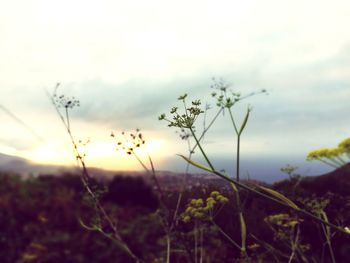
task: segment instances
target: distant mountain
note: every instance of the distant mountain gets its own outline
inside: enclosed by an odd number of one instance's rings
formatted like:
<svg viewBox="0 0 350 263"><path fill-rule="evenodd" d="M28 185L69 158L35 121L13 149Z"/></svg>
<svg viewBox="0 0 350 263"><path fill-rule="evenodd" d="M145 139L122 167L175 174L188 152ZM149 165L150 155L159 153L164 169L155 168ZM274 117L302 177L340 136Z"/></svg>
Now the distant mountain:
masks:
<svg viewBox="0 0 350 263"><path fill-rule="evenodd" d="M23 158L15 156L8 155L0 153L0 171L5 172L11 172L23 175L27 175L32 174L36 175L42 173L56 173L63 167L57 166L45 165L41 165L35 164Z"/></svg>
<svg viewBox="0 0 350 263"><path fill-rule="evenodd" d="M300 186L304 189L312 191L320 195L328 191L340 194L341 195L350 195L350 163L349 163L329 173L322 175L314 177L307 177L301 181Z"/></svg>
<svg viewBox="0 0 350 263"><path fill-rule="evenodd" d="M0 152L0 172L9 172L18 174L22 176L35 175L45 174L56 175L60 175L66 173L71 173L78 174L81 172L78 167L74 166L52 165L47 165L37 164L23 158L15 156L7 155ZM140 172L130 172L132 171L121 172L106 170L100 168L88 167L89 174L97 178L103 179L108 178L117 174L128 176L143 174Z"/></svg>
<svg viewBox="0 0 350 263"><path fill-rule="evenodd" d="M0 153L0 170L3 171L19 172L28 167L29 166L29 162L23 158L18 157L4 154Z"/></svg>
<svg viewBox="0 0 350 263"><path fill-rule="evenodd" d="M274 188L278 190L289 189L301 189L310 193L320 196L328 192L332 192L341 195L346 196L350 196L350 163L345 165L328 173L322 175L314 176L307 176L298 178L294 178L291 180L285 180L274 184Z"/></svg>

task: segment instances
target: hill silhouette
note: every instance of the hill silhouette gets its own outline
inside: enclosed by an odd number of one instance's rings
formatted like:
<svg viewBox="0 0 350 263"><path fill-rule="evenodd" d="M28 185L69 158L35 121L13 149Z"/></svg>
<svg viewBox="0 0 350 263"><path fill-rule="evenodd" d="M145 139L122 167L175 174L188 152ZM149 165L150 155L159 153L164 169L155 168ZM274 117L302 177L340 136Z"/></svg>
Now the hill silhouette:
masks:
<svg viewBox="0 0 350 263"><path fill-rule="evenodd" d="M287 179L283 181L275 183L274 188L285 192L289 192L291 191L298 192L302 191L317 195L317 196L321 196L328 192L336 193L343 196L350 196L350 163L347 164L328 173L322 175L314 176L305 176L295 177L291 179Z"/></svg>

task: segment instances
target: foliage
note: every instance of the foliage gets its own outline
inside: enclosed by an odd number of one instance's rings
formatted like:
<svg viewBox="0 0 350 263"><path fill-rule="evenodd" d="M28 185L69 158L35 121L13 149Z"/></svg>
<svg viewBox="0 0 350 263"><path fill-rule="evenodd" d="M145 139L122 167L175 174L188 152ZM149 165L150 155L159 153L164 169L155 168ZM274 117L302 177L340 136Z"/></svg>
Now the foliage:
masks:
<svg viewBox="0 0 350 263"><path fill-rule="evenodd" d="M259 93L266 93L266 89L243 96L231 90L230 85L221 80L214 80L212 96L219 110L208 123L207 117L208 103L203 110L201 100L194 100L188 104L188 94L178 97L181 107L171 107L169 118L165 113L160 115L159 120L165 120L169 127L180 129L180 137L188 143L188 156L180 155L187 163L187 168L192 165L221 179L219 185L211 184L198 178L198 184L189 186L187 170L180 183L176 182L177 187L169 187L157 173L152 159L147 150L145 159L138 154L137 148L144 147L147 142L139 129L129 134L122 132L122 139L112 133L111 137L116 140L117 148L136 159L145 171L145 178L116 176L110 180L98 181L90 173L85 162L85 155L78 146L81 142L76 140L70 126L70 111L81 104L76 98L57 94L57 86L51 100L70 138L77 161L81 168L81 174L77 176L66 174L58 177L48 176L31 177L24 180L17 175L0 174L0 255L3 262L138 262L256 262L341 262L349 256L350 194L346 189L340 195L336 190L340 182L331 177L323 176L311 183L295 172L296 167L289 165L280 169L289 175L289 180L271 186L257 182L243 181L240 177L240 153L241 137L247 125L252 109L249 105L239 126L234 114L234 106L244 99ZM235 150L235 177L216 169L204 148L203 138L216 121L220 114L227 112L236 139ZM346 139L333 149L323 149L311 152L307 160L318 160L335 167L341 167L338 178L345 178L350 173L344 158L349 156L350 140ZM199 163L191 159L197 148L207 164ZM203 116L203 129L200 134L197 123ZM310 233L318 233L317 239Z"/></svg>
<svg viewBox="0 0 350 263"><path fill-rule="evenodd" d="M66 174L61 176L41 176L24 180L15 175L0 174L0 256L3 263L23 262L134 262L128 256L113 246L109 240L96 232L86 231L79 223L79 218L86 220L95 213L83 202L84 192L79 176ZM322 240L321 229L308 220L288 214L288 210L282 210L263 198L256 198L243 191L240 195L245 206L245 218L250 233L255 233L247 238L247 253L254 259L262 259L268 262L276 258L283 263L289 250L286 241L288 236L283 237L284 246L280 239L276 239L277 232L286 235L293 232L289 225L297 221L300 226L300 245L305 256L317 262L321 262L322 252L327 259L328 252ZM239 257L236 248L229 239L221 233L225 232L235 243L239 242L239 227L236 218L238 212L235 207L235 194L227 188L220 188L216 185L207 184L207 186L192 187L184 192L184 199L188 203L182 205L180 209L184 213L180 216L185 220L186 213L190 213L189 208L209 207L205 218L200 217L197 226L198 231L203 231L204 238L202 245L204 256L211 262L230 262L232 258ZM123 237L134 252L148 262L155 262L165 257L165 235L154 204L132 201L125 206L125 199L117 195L112 197L105 193L102 199L104 206L118 217ZM298 189L305 201L293 200L301 205L323 208L331 219L336 219L343 224L350 225L350 196L340 196L335 193L329 193L320 198L310 194L309 190ZM194 252L194 221L184 222L179 221L173 236L173 252L171 258L172 262L190 262ZM144 192L153 193L152 188L139 177L128 178L117 176L107 182L95 182L104 185L108 190L117 181L127 189L136 189L131 193L123 192L129 198L144 199ZM339 263L350 254L349 239L343 235L335 234L332 238L335 256ZM176 189L166 192L167 204L174 206L177 200L170 196L175 193ZM281 228L271 231L270 224L278 228L278 220L272 220L278 213L283 218ZM274 246L275 250L272 254L267 244ZM264 218L270 218L269 223L265 224ZM199 179L203 186L206 183ZM209 220L214 219L215 224Z"/></svg>

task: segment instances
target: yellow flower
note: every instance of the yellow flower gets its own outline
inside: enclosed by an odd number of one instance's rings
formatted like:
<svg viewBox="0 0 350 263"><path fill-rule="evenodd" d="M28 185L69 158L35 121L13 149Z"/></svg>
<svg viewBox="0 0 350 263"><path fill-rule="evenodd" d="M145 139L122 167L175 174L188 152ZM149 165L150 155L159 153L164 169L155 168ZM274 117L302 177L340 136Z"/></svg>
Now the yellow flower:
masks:
<svg viewBox="0 0 350 263"><path fill-rule="evenodd" d="M343 154L344 150L338 147L336 148L334 148L328 149L328 157L335 157L340 155Z"/></svg>
<svg viewBox="0 0 350 263"><path fill-rule="evenodd" d="M330 150L327 148L321 148L323 149L319 149L318 152L318 157L322 157L321 158L323 157L326 158L330 156Z"/></svg>
<svg viewBox="0 0 350 263"><path fill-rule="evenodd" d="M201 206L203 205L203 200L204 199L200 198L196 200L196 206L200 207Z"/></svg>
<svg viewBox="0 0 350 263"><path fill-rule="evenodd" d="M344 229L349 235L350 233L350 228L349 227L345 227Z"/></svg>
<svg viewBox="0 0 350 263"><path fill-rule="evenodd" d="M37 255L28 253L24 253L22 256L22 258L24 261L25 262L29 262L34 261L37 257Z"/></svg>
<svg viewBox="0 0 350 263"><path fill-rule="evenodd" d="M217 196L221 194L217 191L212 191L214 192L211 192L210 196L215 198Z"/></svg>
<svg viewBox="0 0 350 263"><path fill-rule="evenodd" d="M188 223L191 219L191 217L187 215L188 216L184 216L183 218L183 222Z"/></svg>
<svg viewBox="0 0 350 263"><path fill-rule="evenodd" d="M252 244L247 247L252 250L258 249L260 246L259 244L255 243Z"/></svg>
<svg viewBox="0 0 350 263"><path fill-rule="evenodd" d="M348 138L344 140L338 144L338 147L346 152L350 152L350 138Z"/></svg>
<svg viewBox="0 0 350 263"><path fill-rule="evenodd" d="M308 160L313 160L318 158L319 157L318 150L313 150L315 151L312 151L308 154L307 159Z"/></svg>

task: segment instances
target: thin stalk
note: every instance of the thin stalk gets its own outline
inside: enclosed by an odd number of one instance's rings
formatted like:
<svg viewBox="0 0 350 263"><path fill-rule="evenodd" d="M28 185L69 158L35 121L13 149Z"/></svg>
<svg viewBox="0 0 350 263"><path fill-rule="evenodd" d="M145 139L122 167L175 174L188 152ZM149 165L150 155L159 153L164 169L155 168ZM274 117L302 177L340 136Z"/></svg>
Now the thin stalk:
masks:
<svg viewBox="0 0 350 263"><path fill-rule="evenodd" d="M147 152L147 157L151 167L151 171L144 163L135 152L136 151L132 151L132 153L136 159L139 163L149 175L151 175L152 178L159 192L160 196L160 200L162 201L164 196L163 192L158 180L157 179L155 170L153 162L151 157Z"/></svg>
<svg viewBox="0 0 350 263"><path fill-rule="evenodd" d="M231 183L231 185L235 193L236 199L236 204L238 211L240 225L241 235L241 244L240 248L242 256L246 257L246 235L247 237L246 224L244 218L242 209L241 204L240 198L239 191L235 185L236 184Z"/></svg>
<svg viewBox="0 0 350 263"><path fill-rule="evenodd" d="M201 169L216 175L231 183L233 183L237 186L243 189L247 190L267 199L286 207L290 208L299 213L304 215L317 221L325 224L340 232L344 233L348 235L350 234L344 229L331 223L324 220L305 210L301 209L294 204L289 200L285 197L281 199L274 198L249 186L239 182L217 171L191 161L180 155L183 158L188 162L189 162L193 165ZM262 189L266 191L266 188L262 188L261 186L257 186ZM285 199L287 200L282 200Z"/></svg>
<svg viewBox="0 0 350 263"><path fill-rule="evenodd" d="M187 177L190 165L191 164L187 163L185 171L185 175L184 175L182 184L181 191L178 196L177 202L176 203L176 207L173 216L172 222L171 222L169 230L172 231L173 227L174 228L177 217L179 211L183 196L183 194L185 190L187 179ZM189 157L187 158L191 159L192 155L192 153L190 150ZM189 145L189 142L188 143Z"/></svg>
<svg viewBox="0 0 350 263"><path fill-rule="evenodd" d="M212 219L211 222L224 237L229 241L232 245L240 250L241 248L234 240L219 227L219 225L217 225Z"/></svg>
<svg viewBox="0 0 350 263"><path fill-rule="evenodd" d="M237 137L237 144L236 161L236 179L239 183L240 177L240 133Z"/></svg>
<svg viewBox="0 0 350 263"><path fill-rule="evenodd" d="M240 248L242 256L245 257L246 255L246 238L247 234L246 225L242 209L240 198L239 189L236 188L235 184L231 183L232 186L236 195L236 203L239 214L239 218L241 234L241 248ZM240 142L241 134L248 119L249 112L247 113L245 121L242 126L240 130L241 131L238 131L237 126L235 122L231 108L228 108L229 113L230 117L232 123L237 136L236 158L236 181L239 182L240 180Z"/></svg>
<svg viewBox="0 0 350 263"><path fill-rule="evenodd" d="M168 233L166 236L167 248L167 250L166 263L170 263L170 259L171 243L170 236Z"/></svg>
<svg viewBox="0 0 350 263"><path fill-rule="evenodd" d="M67 126L67 130L71 131L70 130L70 121L68 111L68 107L65 107L66 118Z"/></svg>
<svg viewBox="0 0 350 263"><path fill-rule="evenodd" d="M334 164L320 158L318 158L316 159L334 168L340 168L338 166Z"/></svg>
<svg viewBox="0 0 350 263"><path fill-rule="evenodd" d="M219 116L220 114L224 109L225 108L220 108L220 109L213 118L212 120L207 127L202 133L200 137L198 139L199 143L201 141L207 132L211 127ZM196 148L197 148L198 144L197 142L192 149L193 152Z"/></svg>
<svg viewBox="0 0 350 263"><path fill-rule="evenodd" d="M189 128L201 152L207 163L212 170L215 170L214 166L212 164L207 156L200 143L195 134L194 130L191 128L193 127Z"/></svg>
<svg viewBox="0 0 350 263"><path fill-rule="evenodd" d="M228 111L229 111L230 118L232 123L234 127L234 129L237 135L239 134L239 132L237 128L236 124L234 120L233 114L231 109L230 107Z"/></svg>
<svg viewBox="0 0 350 263"><path fill-rule="evenodd" d="M337 159L341 162L341 166L345 165L346 163L346 161L340 156L336 156Z"/></svg>
<svg viewBox="0 0 350 263"><path fill-rule="evenodd" d="M295 257L297 245L299 241L298 242L299 238L299 228L298 229L294 240L291 236L291 246L292 252L289 258L288 263L291 263L294 257ZM294 232L293 230L292 232Z"/></svg>
<svg viewBox="0 0 350 263"><path fill-rule="evenodd" d="M338 167L340 167L344 164L340 161L342 160L339 160L339 156L338 158L330 157L329 159L335 163Z"/></svg>
<svg viewBox="0 0 350 263"><path fill-rule="evenodd" d="M74 153L78 162L79 162L82 167L82 181L85 188L88 193L92 198L95 206L97 210L102 216L106 221L113 231L114 241L118 243L121 248L131 257L138 263L142 262L130 249L119 234L116 223L111 219L95 194L91 188L89 184L89 179L90 177L87 170L85 162L79 152L77 145L70 128L70 121L68 107L65 107L65 112L66 120L59 110L52 96L47 92L47 93L58 115L63 123L68 134L74 149Z"/></svg>
<svg viewBox="0 0 350 263"><path fill-rule="evenodd" d="M182 202L183 194L184 191L186 186L187 177L190 165L191 164L187 163L185 171L185 174L181 191L178 197L174 214L172 222L170 226L170 230L171 232L173 227L174 227L180 206L181 202ZM201 135L198 140L199 142L203 139L205 135L211 127L215 122L224 108L221 107L213 118L210 122L209 125L205 128L204 129ZM188 159L191 159L192 156L194 151L197 148L198 144L197 142L191 149L191 146L189 140L188 141L189 154Z"/></svg>
<svg viewBox="0 0 350 263"><path fill-rule="evenodd" d="M292 209L299 213L304 215L314 220L329 226L334 229L338 231L346 234L349 235L349 233L344 229L338 226L326 221L311 213L305 210L298 208L293 207L286 203L278 199L272 197L253 188L249 186L235 180L215 170L207 168L201 165L201 169L203 169L216 175L231 183L233 183L237 186L243 189L247 190L276 203L280 204L281 205Z"/></svg>
<svg viewBox="0 0 350 263"><path fill-rule="evenodd" d="M194 253L195 259L195 263L197 263L198 246L198 238L197 234L198 224L197 219L195 222L194 236L195 246Z"/></svg>
<svg viewBox="0 0 350 263"><path fill-rule="evenodd" d="M295 250L293 249L288 261L288 263L291 263L295 255Z"/></svg>
<svg viewBox="0 0 350 263"><path fill-rule="evenodd" d="M271 254L274 257L275 261L279 263L280 262L277 257L277 253L280 257L286 258L289 258L289 256L285 254L284 254L279 250L275 248L275 247L268 243L258 238L252 234L250 234L253 239L254 239L261 244L267 249L267 253Z"/></svg>
<svg viewBox="0 0 350 263"><path fill-rule="evenodd" d="M326 238L326 242L329 249L330 255L332 262L332 263L336 263L335 256L334 254L332 245L331 240L331 233L329 227L328 227L323 224L321 226L324 234ZM321 211L321 215L328 223L328 218L325 212L323 211Z"/></svg>
<svg viewBox="0 0 350 263"><path fill-rule="evenodd" d="M200 231L200 258L199 263L203 263L204 252L203 243L203 234L204 230L201 226Z"/></svg>
<svg viewBox="0 0 350 263"><path fill-rule="evenodd" d="M148 174L150 174L158 190L159 194L158 198L160 203L160 206L169 213L169 209L168 208L164 202L164 194L158 180L157 179L154 164L150 155L147 151L147 154L148 160L151 167L151 170L146 166L136 153L135 151L132 151L132 153L137 160L145 170ZM166 233L166 248L167 246L166 253L166 263L170 263L171 245L171 240L170 236L172 228L171 224L169 224L168 220L162 220L162 224Z"/></svg>

